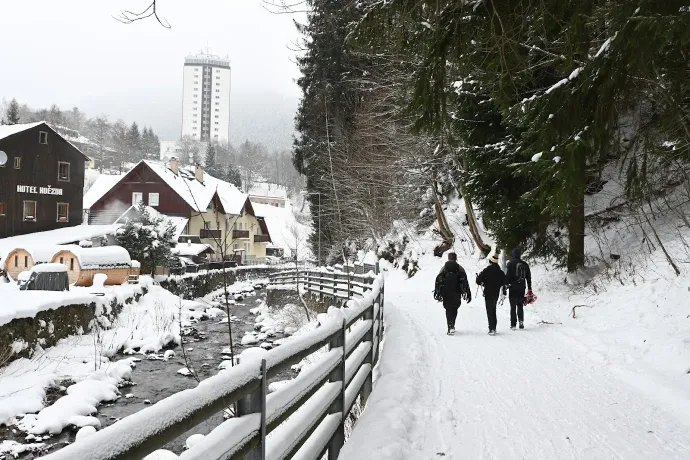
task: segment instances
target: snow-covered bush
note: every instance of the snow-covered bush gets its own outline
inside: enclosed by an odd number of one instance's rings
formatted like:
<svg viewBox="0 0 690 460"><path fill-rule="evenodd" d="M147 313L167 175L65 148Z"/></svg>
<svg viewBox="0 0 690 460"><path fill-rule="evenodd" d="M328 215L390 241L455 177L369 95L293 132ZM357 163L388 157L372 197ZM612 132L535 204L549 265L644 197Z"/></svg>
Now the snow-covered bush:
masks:
<svg viewBox="0 0 690 460"><path fill-rule="evenodd" d="M144 204L140 203L137 210L140 217L138 222L128 221L116 234L117 243L128 251L132 259L143 261L141 273L152 273L156 266L169 266L172 257L171 248L174 243L175 228L172 223L161 216L152 216Z"/></svg>

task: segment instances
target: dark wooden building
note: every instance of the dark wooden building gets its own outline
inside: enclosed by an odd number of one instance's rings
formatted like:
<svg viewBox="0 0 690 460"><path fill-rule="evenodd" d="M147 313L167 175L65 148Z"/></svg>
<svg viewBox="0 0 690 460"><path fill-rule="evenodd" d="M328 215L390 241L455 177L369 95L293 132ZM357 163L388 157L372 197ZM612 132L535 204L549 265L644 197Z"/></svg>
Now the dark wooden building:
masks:
<svg viewBox="0 0 690 460"><path fill-rule="evenodd" d="M161 171L157 172L145 161L141 161L100 197L88 210L90 224L110 224L116 221L125 211L141 202L156 209L160 213L170 216L177 216L190 217L193 211L192 207L181 197L177 190L171 187L161 176ZM174 180L182 183L185 179L179 178Z"/></svg>
<svg viewBox="0 0 690 460"><path fill-rule="evenodd" d="M6 158L5 164L0 165L0 238L78 225L82 223L82 210L85 163L88 159L79 149L66 140L44 122L26 124L8 125L0 125L0 152L0 158Z"/></svg>

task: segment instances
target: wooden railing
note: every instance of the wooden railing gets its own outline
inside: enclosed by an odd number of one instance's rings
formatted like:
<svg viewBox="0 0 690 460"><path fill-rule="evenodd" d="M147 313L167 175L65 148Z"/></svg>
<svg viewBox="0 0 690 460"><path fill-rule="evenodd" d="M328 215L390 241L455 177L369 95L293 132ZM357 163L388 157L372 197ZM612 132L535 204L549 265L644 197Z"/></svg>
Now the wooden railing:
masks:
<svg viewBox="0 0 690 460"><path fill-rule="evenodd" d="M249 237L249 231L247 230L233 230L232 233L232 238L235 239L248 239Z"/></svg>
<svg viewBox="0 0 690 460"><path fill-rule="evenodd" d="M334 304L339 304L355 296L362 296L371 290L376 275L347 273L336 270L319 268L306 270L302 269L294 269L276 273L269 275L269 285L277 286L287 284L291 285L297 284L303 289L322 300L331 299Z"/></svg>
<svg viewBox="0 0 690 460"><path fill-rule="evenodd" d="M258 235L254 235L254 242L257 243L266 242L270 242L270 239L269 235L260 235L256 234Z"/></svg>
<svg viewBox="0 0 690 460"><path fill-rule="evenodd" d="M383 316L384 288L382 276L371 279L362 298L350 300L345 308L329 310L328 318L314 330L289 340L265 354L265 359L244 361L220 374L202 381L196 388L182 391L130 416L88 437L45 457L46 460L91 460L138 459L160 448L215 414L237 403L237 416L222 423L197 444L181 454L180 459L214 459L277 460L293 458L318 460L327 452L329 460L336 460L345 439L344 422L359 395L361 404L365 404L372 390L372 369L378 359L379 344L383 333ZM267 394L267 384L269 379L312 354L317 354L316 362L274 393Z"/></svg>
<svg viewBox="0 0 690 460"><path fill-rule="evenodd" d="M201 239L215 239L219 240L222 238L222 234L221 230L217 229L216 230L210 229L200 229L200 235L199 235Z"/></svg>

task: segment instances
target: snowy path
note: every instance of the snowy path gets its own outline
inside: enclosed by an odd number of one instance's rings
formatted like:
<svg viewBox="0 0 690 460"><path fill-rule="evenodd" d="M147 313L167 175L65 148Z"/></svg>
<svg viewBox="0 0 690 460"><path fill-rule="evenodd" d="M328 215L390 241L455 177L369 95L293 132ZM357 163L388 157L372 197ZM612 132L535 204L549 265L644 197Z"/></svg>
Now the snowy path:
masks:
<svg viewBox="0 0 690 460"><path fill-rule="evenodd" d="M391 273L386 291L388 329L377 382L368 407L342 453L340 459L410 459L685 459L690 458L690 427L665 408L647 399L625 384L605 364L595 361L563 339L559 329L567 326L538 325L526 310L526 330L509 331L507 304L499 308L498 336L488 337L485 311L482 297L462 306L457 321L458 335L447 337L442 307L431 299L430 291L435 273L421 273L405 283L399 273Z"/></svg>

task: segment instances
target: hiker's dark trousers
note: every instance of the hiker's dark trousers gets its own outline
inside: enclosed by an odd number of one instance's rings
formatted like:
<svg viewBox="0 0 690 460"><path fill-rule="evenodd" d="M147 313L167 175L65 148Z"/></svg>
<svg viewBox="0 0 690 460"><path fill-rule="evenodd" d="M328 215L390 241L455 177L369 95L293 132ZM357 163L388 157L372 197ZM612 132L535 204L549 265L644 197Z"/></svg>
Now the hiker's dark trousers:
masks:
<svg viewBox="0 0 690 460"><path fill-rule="evenodd" d="M459 306L455 306L449 305L451 306L446 306L444 307L446 312L447 324L448 328L455 328L455 324L457 316Z"/></svg>
<svg viewBox="0 0 690 460"><path fill-rule="evenodd" d="M511 309L510 318L511 323L511 327L515 327L518 320L523 323L524 319L524 312L523 308L524 302L524 295L519 296L510 296L509 299Z"/></svg>
<svg viewBox="0 0 690 460"><path fill-rule="evenodd" d="M497 326L497 321L496 308L498 297L485 296L485 302L488 322L489 330L491 331L495 331Z"/></svg>

